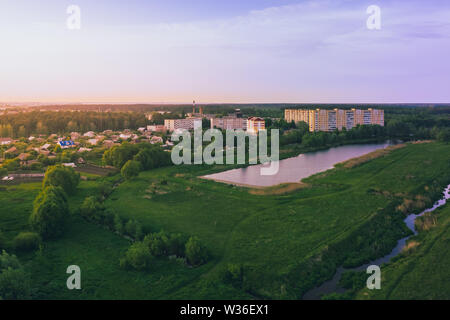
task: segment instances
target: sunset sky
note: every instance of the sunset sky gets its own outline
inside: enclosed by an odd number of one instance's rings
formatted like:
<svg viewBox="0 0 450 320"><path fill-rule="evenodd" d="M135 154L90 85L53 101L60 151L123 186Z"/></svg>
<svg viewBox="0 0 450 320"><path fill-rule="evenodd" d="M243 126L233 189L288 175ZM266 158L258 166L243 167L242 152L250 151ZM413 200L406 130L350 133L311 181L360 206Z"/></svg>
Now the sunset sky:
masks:
<svg viewBox="0 0 450 320"><path fill-rule="evenodd" d="M307 1L295 0L173 0L146 1L91 0L0 0L0 102L23 101L49 102L186 103L195 99L201 103L218 102L371 103L450 102L450 1L328 0ZM382 30L367 30L368 5L377 5L381 8ZM66 25L68 5L79 5L81 12L81 30L69 30Z"/></svg>

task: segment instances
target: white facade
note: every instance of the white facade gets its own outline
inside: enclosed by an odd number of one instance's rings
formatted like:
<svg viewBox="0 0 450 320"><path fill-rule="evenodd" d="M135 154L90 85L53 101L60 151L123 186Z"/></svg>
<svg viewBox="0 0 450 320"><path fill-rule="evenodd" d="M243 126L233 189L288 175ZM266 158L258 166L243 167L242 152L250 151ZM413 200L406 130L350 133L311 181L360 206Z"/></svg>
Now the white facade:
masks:
<svg viewBox="0 0 450 320"><path fill-rule="evenodd" d="M164 126L166 130L170 131L174 131L178 129L192 130L197 128L201 128L202 124L202 119L200 118L188 118L184 119L168 119L164 120Z"/></svg>

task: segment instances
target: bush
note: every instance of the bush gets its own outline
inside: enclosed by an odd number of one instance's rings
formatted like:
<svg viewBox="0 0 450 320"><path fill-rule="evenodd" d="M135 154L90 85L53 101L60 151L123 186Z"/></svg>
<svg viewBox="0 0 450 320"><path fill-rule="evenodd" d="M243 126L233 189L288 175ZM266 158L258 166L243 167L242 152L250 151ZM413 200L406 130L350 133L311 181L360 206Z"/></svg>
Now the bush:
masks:
<svg viewBox="0 0 450 320"><path fill-rule="evenodd" d="M166 249L168 254L171 255L175 255L178 257L184 257L185 255L185 251L186 237L180 234L171 234L167 240L166 241Z"/></svg>
<svg viewBox="0 0 450 320"><path fill-rule="evenodd" d="M244 269L242 265L238 264L228 264L226 271L225 270L224 280L226 283L230 283L232 286L238 288L242 288L244 280Z"/></svg>
<svg viewBox="0 0 450 320"><path fill-rule="evenodd" d="M0 231L0 250L5 249L6 247L6 239L1 230Z"/></svg>
<svg viewBox="0 0 450 320"><path fill-rule="evenodd" d="M104 198L105 198L109 195L110 195L113 189L113 184L108 181L102 181L99 185L99 187L98 187L100 195Z"/></svg>
<svg viewBox="0 0 450 320"><path fill-rule="evenodd" d="M145 235L144 242L145 244L153 256L162 256L167 254L167 248L168 238L166 234L162 231L159 233L153 233L146 236Z"/></svg>
<svg viewBox="0 0 450 320"><path fill-rule="evenodd" d="M38 163L33 163L30 165L30 169L34 171L41 171L43 167L43 165L41 163L37 162Z"/></svg>
<svg viewBox="0 0 450 320"><path fill-rule="evenodd" d="M22 269L8 269L0 273L0 300L4 299L7 300L21 300L29 298L29 293L30 289L28 279L25 273Z"/></svg>
<svg viewBox="0 0 450 320"><path fill-rule="evenodd" d="M29 297L29 285L27 277L23 270L19 261L15 255L9 255L4 249L0 255L0 300L4 299L8 300L15 299L25 299Z"/></svg>
<svg viewBox="0 0 450 320"><path fill-rule="evenodd" d="M41 242L41 238L40 237L37 233L31 232L20 232L14 239L14 246L16 250L27 251L38 249Z"/></svg>
<svg viewBox="0 0 450 320"><path fill-rule="evenodd" d="M117 213L114 217L114 230L121 235L123 235L125 231L124 224L121 218Z"/></svg>
<svg viewBox="0 0 450 320"><path fill-rule="evenodd" d="M185 255L186 253L186 258L189 264L196 266L200 265L206 262L208 257L208 255L206 249L200 242L196 237L190 237L186 244Z"/></svg>
<svg viewBox="0 0 450 320"><path fill-rule="evenodd" d="M148 246L142 242L136 242L132 244L125 254L125 256L120 261L120 265L122 268L140 270L138 271L148 270L151 264L152 256L149 251Z"/></svg>
<svg viewBox="0 0 450 320"><path fill-rule="evenodd" d="M4 249L0 255L0 273L8 269L15 269L20 268L20 264L18 258L14 255L12 255L8 254Z"/></svg>
<svg viewBox="0 0 450 320"><path fill-rule="evenodd" d="M143 234L142 228L141 224L138 221L134 220L129 220L125 225L125 231L128 235L136 240L142 240Z"/></svg>
<svg viewBox="0 0 450 320"><path fill-rule="evenodd" d="M133 160L128 160L122 168L121 171L122 176L127 180L129 180L133 178L138 176L141 169L141 167L140 162Z"/></svg>
<svg viewBox="0 0 450 320"><path fill-rule="evenodd" d="M36 197L32 213L30 217L30 224L34 231L38 233L43 239L53 238L59 236L63 233L64 229L66 216L69 211L66 194L61 187L48 186Z"/></svg>
<svg viewBox="0 0 450 320"><path fill-rule="evenodd" d="M91 197L86 197L82 204L80 208L80 213L86 220L101 222L102 218L103 205L93 196L89 196Z"/></svg>
<svg viewBox="0 0 450 320"><path fill-rule="evenodd" d="M9 160L5 160L3 163L3 168L7 169L7 171L15 171L19 169L20 167L20 160L18 159L11 159Z"/></svg>
<svg viewBox="0 0 450 320"><path fill-rule="evenodd" d="M73 168L67 167L60 165L52 166L47 168L43 182L43 188L50 186L61 187L65 192L69 194L75 190L80 180L80 175L73 170Z"/></svg>

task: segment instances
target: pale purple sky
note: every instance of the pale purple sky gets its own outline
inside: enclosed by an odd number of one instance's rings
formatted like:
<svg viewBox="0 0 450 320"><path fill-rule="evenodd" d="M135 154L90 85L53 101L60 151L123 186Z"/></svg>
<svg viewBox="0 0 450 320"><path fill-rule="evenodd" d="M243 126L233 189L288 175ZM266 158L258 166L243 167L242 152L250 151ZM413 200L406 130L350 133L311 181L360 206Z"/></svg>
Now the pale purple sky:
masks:
<svg viewBox="0 0 450 320"><path fill-rule="evenodd" d="M283 0L164 0L154 1L122 0L57 0L0 0L0 102L18 101L67 102L188 102L194 99L201 103L214 102L375 103L450 102L450 1L328 0L305 1ZM81 8L81 30L68 30L66 9L73 3ZM381 9L381 30L367 30L368 5L378 5Z"/></svg>

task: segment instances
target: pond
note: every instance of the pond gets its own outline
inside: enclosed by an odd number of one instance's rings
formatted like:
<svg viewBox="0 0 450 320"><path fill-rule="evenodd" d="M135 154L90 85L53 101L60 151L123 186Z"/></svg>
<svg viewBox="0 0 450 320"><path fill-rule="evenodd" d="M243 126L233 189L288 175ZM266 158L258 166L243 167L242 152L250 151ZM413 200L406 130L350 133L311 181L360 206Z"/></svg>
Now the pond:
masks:
<svg viewBox="0 0 450 320"><path fill-rule="evenodd" d="M352 158L359 157L379 149L385 148L393 143L390 142L374 144L359 144L342 146L331 148L326 150L307 153L294 157L285 159L279 161L279 170L277 174L269 176L264 176L260 174L260 170L263 165L254 165L244 168L228 170L223 172L202 176L205 178L232 184L264 187L277 185L283 183L292 183L299 182L303 179L317 173L333 168L335 164Z"/></svg>

